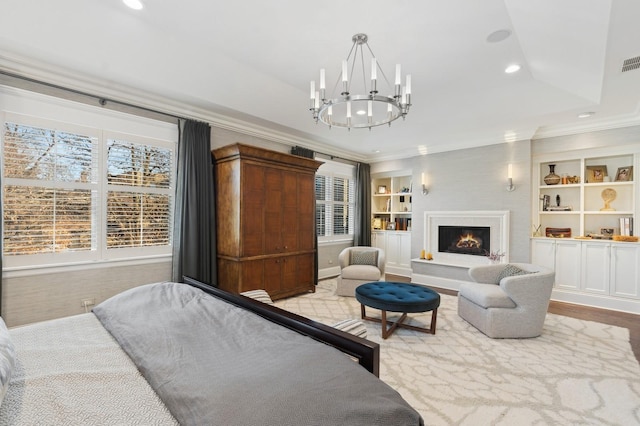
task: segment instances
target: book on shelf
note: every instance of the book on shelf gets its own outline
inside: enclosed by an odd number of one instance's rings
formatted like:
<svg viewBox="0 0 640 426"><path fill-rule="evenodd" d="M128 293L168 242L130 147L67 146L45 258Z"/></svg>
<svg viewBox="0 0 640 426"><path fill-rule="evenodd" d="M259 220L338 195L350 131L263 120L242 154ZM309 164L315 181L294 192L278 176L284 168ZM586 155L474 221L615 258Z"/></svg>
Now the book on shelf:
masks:
<svg viewBox="0 0 640 426"><path fill-rule="evenodd" d="M409 218L396 218L395 221L395 230L402 231L406 231L411 229L411 219Z"/></svg>
<svg viewBox="0 0 640 426"><path fill-rule="evenodd" d="M622 217L619 219L620 223L620 235L625 236L633 236L634 234L633 217Z"/></svg>

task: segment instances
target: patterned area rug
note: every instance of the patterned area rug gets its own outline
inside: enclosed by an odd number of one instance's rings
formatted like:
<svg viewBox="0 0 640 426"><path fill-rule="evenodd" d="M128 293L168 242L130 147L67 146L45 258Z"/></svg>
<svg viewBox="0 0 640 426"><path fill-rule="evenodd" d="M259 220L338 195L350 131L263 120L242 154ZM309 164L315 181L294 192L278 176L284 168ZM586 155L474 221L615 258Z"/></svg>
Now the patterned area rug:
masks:
<svg viewBox="0 0 640 426"><path fill-rule="evenodd" d="M399 392L421 414L428 425L640 425L640 367L631 350L628 329L551 314L547 315L543 335L533 339L490 339L457 316L457 297L442 295L435 335L398 328L389 339L383 340L380 335L380 323L366 322L368 339L381 344L380 378ZM360 318L360 306L355 298L336 296L334 279L320 282L315 293L277 301L277 306L327 324L348 318ZM431 314L409 314L410 322L420 326L429 326ZM379 311L367 308L368 315L378 315Z"/></svg>

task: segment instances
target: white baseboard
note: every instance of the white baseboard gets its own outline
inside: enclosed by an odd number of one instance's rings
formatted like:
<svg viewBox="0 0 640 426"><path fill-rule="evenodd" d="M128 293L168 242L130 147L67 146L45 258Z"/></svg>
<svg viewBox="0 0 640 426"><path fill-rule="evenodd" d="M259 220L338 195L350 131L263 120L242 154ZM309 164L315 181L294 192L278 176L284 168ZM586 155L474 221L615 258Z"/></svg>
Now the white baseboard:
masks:
<svg viewBox="0 0 640 426"><path fill-rule="evenodd" d="M458 291L460 284L466 282L466 281L452 279L422 274L415 274L415 272L412 276L412 283L438 287L451 290Z"/></svg>
<svg viewBox="0 0 640 426"><path fill-rule="evenodd" d="M570 291L554 288L552 293L551 300L587 306L637 314L640 314L640 300L634 299L625 299L618 297L614 297L603 295L588 294Z"/></svg>
<svg viewBox="0 0 640 426"><path fill-rule="evenodd" d="M336 267L331 267L327 268L319 269L318 274L318 279L322 280L340 275L340 267L338 266L334 266Z"/></svg>

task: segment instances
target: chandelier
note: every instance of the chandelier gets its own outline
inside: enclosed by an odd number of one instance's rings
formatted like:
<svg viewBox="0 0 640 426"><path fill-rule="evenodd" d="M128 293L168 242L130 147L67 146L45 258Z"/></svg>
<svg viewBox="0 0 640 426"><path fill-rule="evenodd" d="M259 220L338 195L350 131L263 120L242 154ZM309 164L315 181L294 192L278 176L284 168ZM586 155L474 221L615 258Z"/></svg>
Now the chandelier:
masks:
<svg viewBox="0 0 640 426"><path fill-rule="evenodd" d="M310 88L310 110L316 123L320 121L330 127L334 126L348 128L369 128L385 124L389 124L400 117L405 118L411 105L411 75L406 75L406 84L402 87L401 65L396 63L395 74L395 85L391 85L369 45L367 34L358 33L352 37L353 44L347 58L342 61L342 70L335 84L331 98L327 98L325 80L325 69L321 69L319 85L316 91L316 81L311 81ZM388 94L380 94L378 87L380 80L379 75L383 78ZM341 90L339 97L337 94L340 86ZM361 90L361 94L356 94L356 90ZM369 73L367 78L367 68Z"/></svg>

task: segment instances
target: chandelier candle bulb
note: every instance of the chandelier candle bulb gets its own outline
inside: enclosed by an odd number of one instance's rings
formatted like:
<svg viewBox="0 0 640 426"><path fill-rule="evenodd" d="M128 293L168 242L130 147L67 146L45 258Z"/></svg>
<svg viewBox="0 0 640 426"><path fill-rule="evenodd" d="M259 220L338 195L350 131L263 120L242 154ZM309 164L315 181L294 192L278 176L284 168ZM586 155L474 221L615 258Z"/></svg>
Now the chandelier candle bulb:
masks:
<svg viewBox="0 0 640 426"><path fill-rule="evenodd" d="M371 64L371 79L372 81L377 79L377 63L376 58L372 58Z"/></svg>
<svg viewBox="0 0 640 426"><path fill-rule="evenodd" d="M411 94L411 76L409 73L406 77L406 94L409 95Z"/></svg>
<svg viewBox="0 0 640 426"><path fill-rule="evenodd" d="M396 86L400 86L401 84L401 64L396 64L395 73L395 84Z"/></svg>
<svg viewBox="0 0 640 426"><path fill-rule="evenodd" d="M344 83L348 82L348 75L347 64L347 60L343 60L342 63L342 82Z"/></svg>
<svg viewBox="0 0 640 426"><path fill-rule="evenodd" d="M323 68L324 69L320 69L320 89L322 90L326 88L325 85L325 69Z"/></svg>

